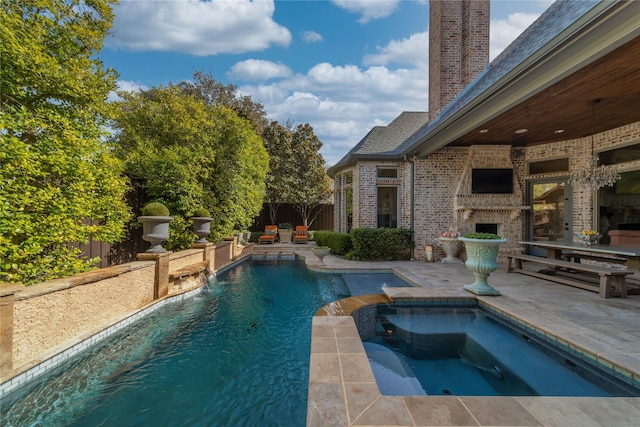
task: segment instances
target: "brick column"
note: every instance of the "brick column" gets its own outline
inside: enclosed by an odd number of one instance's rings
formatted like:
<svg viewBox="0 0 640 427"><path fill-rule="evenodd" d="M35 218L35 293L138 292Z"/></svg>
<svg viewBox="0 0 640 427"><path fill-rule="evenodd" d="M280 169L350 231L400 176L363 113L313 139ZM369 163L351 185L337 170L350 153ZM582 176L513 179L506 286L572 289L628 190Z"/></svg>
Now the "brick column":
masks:
<svg viewBox="0 0 640 427"><path fill-rule="evenodd" d="M13 335L14 313L14 307L15 293L24 287L21 285L4 283L0 283L0 378L5 377L13 371Z"/></svg>
<svg viewBox="0 0 640 427"><path fill-rule="evenodd" d="M163 253L139 253L137 256L137 260L146 261L152 260L156 262L154 286L154 299L162 298L168 294L169 272L169 262L172 251L168 251Z"/></svg>

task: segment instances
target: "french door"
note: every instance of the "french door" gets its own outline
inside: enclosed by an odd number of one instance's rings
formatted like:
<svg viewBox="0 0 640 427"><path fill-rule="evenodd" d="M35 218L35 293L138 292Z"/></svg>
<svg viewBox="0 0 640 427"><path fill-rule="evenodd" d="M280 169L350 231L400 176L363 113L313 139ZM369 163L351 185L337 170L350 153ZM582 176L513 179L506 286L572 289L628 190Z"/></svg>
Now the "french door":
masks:
<svg viewBox="0 0 640 427"><path fill-rule="evenodd" d="M562 180L547 180L529 181L528 186L528 202L531 207L530 214L527 218L527 240L540 241L540 240L570 242L572 241L572 203L571 188ZM531 254L544 256L547 252L531 248Z"/></svg>

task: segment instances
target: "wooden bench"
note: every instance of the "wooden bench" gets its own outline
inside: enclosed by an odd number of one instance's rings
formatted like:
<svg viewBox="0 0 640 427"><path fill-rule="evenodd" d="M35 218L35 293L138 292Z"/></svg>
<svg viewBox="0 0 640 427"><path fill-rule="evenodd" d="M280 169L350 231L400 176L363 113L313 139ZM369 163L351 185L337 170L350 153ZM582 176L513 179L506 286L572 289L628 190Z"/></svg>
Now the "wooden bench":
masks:
<svg viewBox="0 0 640 427"><path fill-rule="evenodd" d="M621 257L600 255L583 253L584 252L568 251L562 251L562 258L567 261L580 263L582 259L597 261L606 263L621 264L625 264L628 259Z"/></svg>
<svg viewBox="0 0 640 427"><path fill-rule="evenodd" d="M507 272L515 272L552 281L559 283L592 291L599 292L600 298L609 298L613 287L620 291L621 298L627 298L627 285L625 279L627 275L633 274L632 271L565 261L523 254L508 254ZM589 283L576 277L568 277L555 274L547 274L542 272L523 269L522 262L527 261L554 267L554 272L559 269L564 269L569 272L582 272L599 276L599 285ZM512 265L515 260L515 267Z"/></svg>

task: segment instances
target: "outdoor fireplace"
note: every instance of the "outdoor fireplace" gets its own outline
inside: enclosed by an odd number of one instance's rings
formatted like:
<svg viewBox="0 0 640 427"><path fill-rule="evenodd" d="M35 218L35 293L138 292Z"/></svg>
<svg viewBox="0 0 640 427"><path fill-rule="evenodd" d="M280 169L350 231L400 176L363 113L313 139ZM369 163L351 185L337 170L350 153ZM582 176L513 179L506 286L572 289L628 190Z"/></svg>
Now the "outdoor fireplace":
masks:
<svg viewBox="0 0 640 427"><path fill-rule="evenodd" d="M523 195L518 168L513 165L511 146L482 145L469 147L468 158L456 187L454 198L454 211L456 215L456 225L466 233L471 232L494 233L509 241L499 249L502 253L521 250L517 243L521 239L523 224L522 212L531 208L523 205Z"/></svg>
<svg viewBox="0 0 640 427"><path fill-rule="evenodd" d="M479 233L489 233L498 234L498 224L492 223L476 223L475 226L475 231Z"/></svg>

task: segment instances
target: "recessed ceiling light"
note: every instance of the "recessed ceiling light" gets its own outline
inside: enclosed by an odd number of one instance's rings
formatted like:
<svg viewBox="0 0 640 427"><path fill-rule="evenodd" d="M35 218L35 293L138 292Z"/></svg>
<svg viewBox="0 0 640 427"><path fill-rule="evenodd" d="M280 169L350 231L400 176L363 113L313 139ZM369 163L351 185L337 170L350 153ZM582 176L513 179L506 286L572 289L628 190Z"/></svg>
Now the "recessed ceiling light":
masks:
<svg viewBox="0 0 640 427"><path fill-rule="evenodd" d="M560 134L565 132L565 130L563 129L558 129L553 132L556 134Z"/></svg>
<svg viewBox="0 0 640 427"><path fill-rule="evenodd" d="M519 129L515 131L516 134L520 134L525 133L529 130L525 128L521 128L523 129Z"/></svg>
<svg viewBox="0 0 640 427"><path fill-rule="evenodd" d="M479 133L484 134L484 133L488 133L489 130L487 129L481 129L479 132Z"/></svg>

